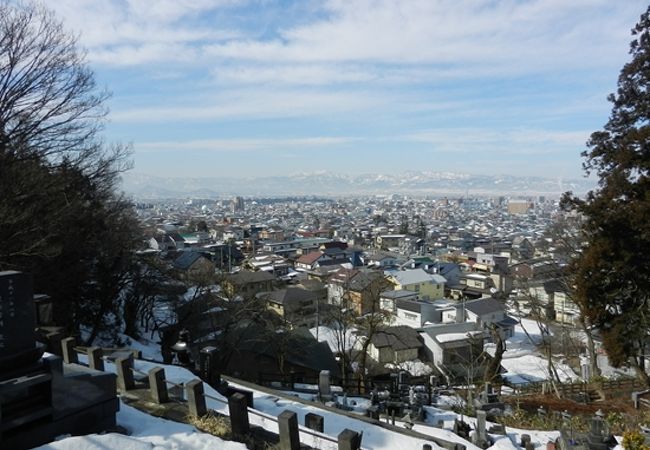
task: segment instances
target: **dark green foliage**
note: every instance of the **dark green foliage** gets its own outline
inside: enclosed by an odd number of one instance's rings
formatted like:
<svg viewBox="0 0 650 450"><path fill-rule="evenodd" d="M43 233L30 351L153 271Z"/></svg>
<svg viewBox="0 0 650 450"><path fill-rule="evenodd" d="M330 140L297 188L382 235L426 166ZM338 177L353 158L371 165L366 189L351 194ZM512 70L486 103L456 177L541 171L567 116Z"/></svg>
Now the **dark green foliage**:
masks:
<svg viewBox="0 0 650 450"><path fill-rule="evenodd" d="M632 31L634 38L631 44L632 61L624 66L619 77L617 93L608 96L613 105L611 116L603 130L593 133L588 142L583 166L587 174L594 173L599 177L598 188L588 194L585 200L577 199L568 192L563 200L565 206L577 209L584 217L585 247L575 263L576 300L590 322L600 330L603 336L605 348L612 363L617 366L629 362L637 369L638 375L649 381L639 365L640 359L636 358L647 344L647 335L650 322L650 94L650 8Z"/></svg>

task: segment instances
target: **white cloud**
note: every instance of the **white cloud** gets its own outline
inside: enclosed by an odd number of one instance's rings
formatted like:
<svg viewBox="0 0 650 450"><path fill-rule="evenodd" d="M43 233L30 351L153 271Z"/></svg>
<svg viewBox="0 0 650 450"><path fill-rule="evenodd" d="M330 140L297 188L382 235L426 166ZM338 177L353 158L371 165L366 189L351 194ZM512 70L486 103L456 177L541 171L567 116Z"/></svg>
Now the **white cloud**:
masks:
<svg viewBox="0 0 650 450"><path fill-rule="evenodd" d="M234 40L209 46L205 51L218 57L271 63L278 62L369 62L409 64L473 64L487 67L505 65L540 69L547 65L603 64L613 57L619 60L621 37L626 42L631 21L642 9L640 1L620 2L591 1L571 2L552 0L518 2L505 0L498 2L484 0L396 1L328 1L325 6L328 16L320 21L283 30L278 40Z"/></svg>
<svg viewBox="0 0 650 450"><path fill-rule="evenodd" d="M158 0L153 3L142 0L58 0L51 4L73 29L82 31L82 44L90 48L90 59L105 64L138 64L137 54L143 55L140 64L145 65L154 62L191 62L222 67L225 59L231 62L230 81L241 79L246 82L252 78L252 71L266 65L259 77L263 81L277 74L280 82L303 82L303 78L289 72L287 65L294 65L294 71L321 71L315 79L324 79L328 72L333 76L325 83L349 81L345 76L336 76L336 72L346 73L354 79L386 80L398 70L397 65L412 69L425 69L426 76L437 77L513 74L586 67L620 66L629 40L629 30L645 7L641 0L616 1L604 0L497 0L336 0L317 2L323 13L280 28L270 21L268 33L259 38L260 30L246 28L246 21L224 19L208 25L203 18L216 11L241 15L252 15L276 8L282 13L280 5L262 2L244 10L232 10L248 2L232 0ZM401 70L402 76L416 75L418 71Z"/></svg>
<svg viewBox="0 0 650 450"><path fill-rule="evenodd" d="M327 146L335 146L356 141L357 139L349 137L335 137L315 136L317 137L295 138L276 138L254 139L214 139L183 141L173 141L145 142L134 145L137 152L166 151L214 151L218 152L227 151L247 151L264 150L287 149L304 149Z"/></svg>
<svg viewBox="0 0 650 450"><path fill-rule="evenodd" d="M196 61L200 58L198 45L202 42L213 42L242 37L239 32L225 27L216 28L198 24L196 20L203 14L238 3L236 1L218 0L157 0L153 2L138 0L119 1L115 0L58 0L49 4L64 21L67 27L80 35L80 43L89 50L89 58L93 62L111 65L146 65L154 62L177 61Z"/></svg>
<svg viewBox="0 0 650 450"><path fill-rule="evenodd" d="M214 75L217 80L223 82L241 84L271 83L278 84L309 85L322 85L340 83L356 83L376 80L381 76L366 69L347 66L341 66L318 64L308 64L292 65L288 64L264 65L247 65L228 66L214 70Z"/></svg>
<svg viewBox="0 0 650 450"><path fill-rule="evenodd" d="M510 155L537 155L561 153L569 149L574 149L576 156L584 147L591 131L564 131L537 129L514 129L502 131L497 131L474 128L451 128L442 130L431 130L407 135L402 138L407 141L423 143L430 145L432 151L436 153L440 152L461 153L491 152L495 155L505 156Z"/></svg>
<svg viewBox="0 0 650 450"><path fill-rule="evenodd" d="M243 89L237 90L233 89L219 95L193 103L186 103L167 106L156 106L141 108L124 109L114 108L111 114L111 120L115 122L191 122L224 119L255 118L284 118L321 116L344 112L365 111L384 106L390 102L390 97L378 98L370 93L359 91L338 91L324 92L313 90L289 89L285 90Z"/></svg>

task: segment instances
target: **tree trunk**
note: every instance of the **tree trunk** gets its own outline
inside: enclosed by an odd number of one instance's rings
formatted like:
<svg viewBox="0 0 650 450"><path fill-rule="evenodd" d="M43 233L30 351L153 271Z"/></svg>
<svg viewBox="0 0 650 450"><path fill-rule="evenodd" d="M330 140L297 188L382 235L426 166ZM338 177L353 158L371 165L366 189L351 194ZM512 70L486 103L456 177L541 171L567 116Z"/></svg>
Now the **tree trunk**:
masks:
<svg viewBox="0 0 650 450"><path fill-rule="evenodd" d="M495 354L488 365L485 372L484 379L485 382L491 382L497 379L500 375L500 369L503 355L506 349L504 340L501 335L501 334L496 326L492 326L490 330L492 337L496 345Z"/></svg>
<svg viewBox="0 0 650 450"><path fill-rule="evenodd" d="M646 387L650 388L650 377L646 371L642 367L636 357L631 357L629 360L631 365L635 371L637 377Z"/></svg>
<svg viewBox="0 0 650 450"><path fill-rule="evenodd" d="M592 376L597 376L602 375L597 363L597 354L595 348L595 344L593 338L592 332L587 326L587 324L583 315L581 315L579 321L581 328L585 334L587 338L587 345L586 349L589 357L590 363L590 367Z"/></svg>

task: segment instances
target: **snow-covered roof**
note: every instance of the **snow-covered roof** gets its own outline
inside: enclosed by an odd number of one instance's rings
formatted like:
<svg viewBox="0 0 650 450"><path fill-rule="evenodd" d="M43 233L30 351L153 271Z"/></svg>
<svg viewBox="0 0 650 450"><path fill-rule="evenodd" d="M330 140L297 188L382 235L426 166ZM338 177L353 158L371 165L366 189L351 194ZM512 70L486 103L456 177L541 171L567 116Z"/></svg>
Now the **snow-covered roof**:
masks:
<svg viewBox="0 0 650 450"><path fill-rule="evenodd" d="M395 271L390 272L390 275L401 285L408 285L433 282L440 284L446 281L441 275L432 275L420 268L416 269Z"/></svg>
<svg viewBox="0 0 650 450"><path fill-rule="evenodd" d="M448 333L439 334L434 337L439 343L452 342L466 340L469 338L477 337L484 333L481 331L469 331L471 332Z"/></svg>

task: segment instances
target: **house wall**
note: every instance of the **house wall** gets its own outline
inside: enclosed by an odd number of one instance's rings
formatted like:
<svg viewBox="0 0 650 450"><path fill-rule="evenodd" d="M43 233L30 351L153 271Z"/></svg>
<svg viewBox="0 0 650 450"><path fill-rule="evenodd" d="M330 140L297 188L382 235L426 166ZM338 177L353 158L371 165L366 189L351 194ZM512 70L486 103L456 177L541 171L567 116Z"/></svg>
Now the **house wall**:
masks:
<svg viewBox="0 0 650 450"><path fill-rule="evenodd" d="M408 349L404 350L399 350L394 352L394 363L399 363L414 360L418 358L418 349Z"/></svg>
<svg viewBox="0 0 650 450"><path fill-rule="evenodd" d="M417 283L406 285L397 284L397 289L407 290L409 291L418 293L419 297L423 299L428 300L440 299L444 297L444 284L439 284L432 282L425 282L421 283Z"/></svg>
<svg viewBox="0 0 650 450"><path fill-rule="evenodd" d="M422 323L422 317L420 313L410 311L397 308L396 312L395 321L396 325L404 325L412 327L417 328L421 327Z"/></svg>
<svg viewBox="0 0 650 450"><path fill-rule="evenodd" d="M435 323L440 322L440 314L433 305L424 302L420 304L420 313L398 308L397 307L393 322L397 325L404 325L416 328L422 327L426 322Z"/></svg>
<svg viewBox="0 0 650 450"><path fill-rule="evenodd" d="M374 360L380 363L386 363L393 362L394 356L392 349L388 347L384 347L380 349L378 349L371 343L368 348L369 356Z"/></svg>

